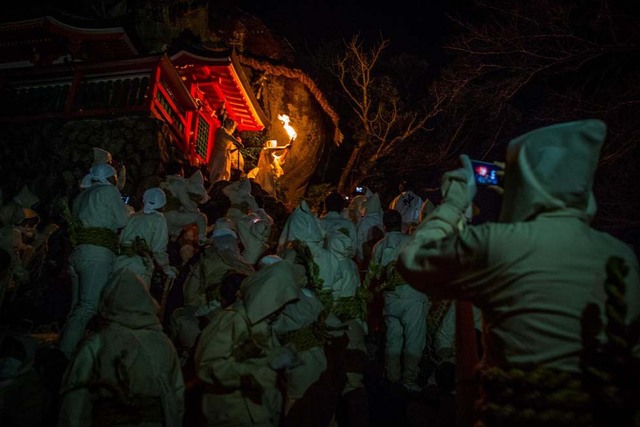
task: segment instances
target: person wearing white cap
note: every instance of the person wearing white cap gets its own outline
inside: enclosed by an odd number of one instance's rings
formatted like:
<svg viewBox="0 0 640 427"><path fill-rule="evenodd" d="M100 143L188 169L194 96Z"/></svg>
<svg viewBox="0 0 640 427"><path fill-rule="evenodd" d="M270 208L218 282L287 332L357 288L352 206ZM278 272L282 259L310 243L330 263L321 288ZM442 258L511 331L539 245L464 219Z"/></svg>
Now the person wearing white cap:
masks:
<svg viewBox="0 0 640 427"><path fill-rule="evenodd" d="M211 245L207 246L199 260L191 267L183 285L184 306L173 311L170 318L169 333L174 343L180 343L182 353L188 352L195 343L195 338L200 334L201 324L198 317L208 315L221 306L220 289L225 277L231 273L237 273L249 276L255 272L254 267L243 259L240 253L237 234L232 230L230 221L223 217L217 220L211 236Z"/></svg>
<svg viewBox="0 0 640 427"><path fill-rule="evenodd" d="M98 147L93 147L93 159L92 166L100 164L106 164L112 166L113 164L113 159L112 154L108 151ZM116 176L117 176L117 180L116 187L121 191L123 190L126 182L126 168L123 162L119 162L117 171ZM80 185L81 189L85 189L91 186L91 181L90 177L85 176L82 181Z"/></svg>
<svg viewBox="0 0 640 427"><path fill-rule="evenodd" d="M183 176L181 170L167 175L166 180L161 184L161 188L165 190L167 194L167 203L164 211L164 215L167 221L170 238L177 239L183 231L185 226L195 224L198 229L198 240L201 245L206 244L207 224L207 218L205 214L199 210L199 205L208 201L208 195L205 188L202 174L199 169L188 179Z"/></svg>
<svg viewBox="0 0 640 427"><path fill-rule="evenodd" d="M103 163L91 167L89 175L92 185L77 196L73 203L72 213L74 222L71 229L74 248L69 257L69 266L72 283L72 299L71 310L61 333L59 347L69 359L84 334L86 326L97 311L100 294L108 281L118 249L118 231L127 225L129 218L128 210L116 185L116 172L114 168Z"/></svg>
<svg viewBox="0 0 640 427"><path fill-rule="evenodd" d="M237 233L231 229L231 222L224 217L217 220L211 236L211 245L206 247L201 258L191 269L184 283L184 306L208 307L211 303L219 307L217 296L222 279L228 272L233 271L249 275L255 271L254 267L241 256Z"/></svg>
<svg viewBox="0 0 640 427"><path fill-rule="evenodd" d="M593 190L594 178L607 129L606 124L596 118L555 124L533 130L510 141L507 147L503 198L499 221L457 228L477 192L471 160L465 155L460 156L462 167L444 174L442 185L443 201L418 228L401 253L397 268L409 284L433 297L469 301L481 310L483 322L483 357L479 366L482 381L491 380L484 373L490 370L494 378L499 376L504 381L518 381L510 373L516 370L521 379L533 367L548 378L571 379L557 384L556 389L570 386L584 369L585 338L599 341L600 336L591 338L583 315L591 309L597 322L606 321L604 313L615 309L607 301L607 291L616 280L608 281L607 270L617 270L610 261L620 262L619 276L626 283L623 300L616 296L614 306L625 305L624 312L616 315L615 328L621 330L640 314L640 282L638 260L630 246L610 235L589 226L597 210ZM527 421L536 425L545 422L534 417L559 410L564 417L568 407L546 410L545 397L558 397L556 393L527 392L535 401L519 400L520 405L508 412L514 415L534 409ZM573 408L582 418L591 408L592 398L586 397L583 404ZM631 349L632 344L616 333L623 341L606 345ZM511 419L498 420L501 425L517 425ZM525 385L525 379L514 386ZM584 391L571 388L572 393Z"/></svg>
<svg viewBox="0 0 640 427"><path fill-rule="evenodd" d="M198 376L205 383L202 401L202 410L208 426L279 426L282 413L282 395L277 386L278 373L295 364L295 355L289 348L280 346L272 326L277 320L285 306L299 298L291 265L286 262L277 262L261 268L243 281L237 301L224 310L217 310L210 322L204 329L196 347L194 360Z"/></svg>
<svg viewBox="0 0 640 427"><path fill-rule="evenodd" d="M105 425L116 426L180 427L183 421L185 385L176 349L163 331L158 317L159 307L140 278L128 269L112 277L113 283L105 289L99 309L100 328L80 344L77 352L68 365L61 382L60 392L61 400L57 426L90 426Z"/></svg>
<svg viewBox="0 0 640 427"><path fill-rule="evenodd" d="M172 278L176 278L176 269L170 265L167 252L168 236L168 228L163 214L159 211L166 204L166 196L162 189L154 187L146 190L143 195L143 209L131 216L130 220L120 233L120 253L114 262L113 274L119 274L121 269L129 269L141 277L145 285L149 289L154 268L160 268L166 276Z"/></svg>

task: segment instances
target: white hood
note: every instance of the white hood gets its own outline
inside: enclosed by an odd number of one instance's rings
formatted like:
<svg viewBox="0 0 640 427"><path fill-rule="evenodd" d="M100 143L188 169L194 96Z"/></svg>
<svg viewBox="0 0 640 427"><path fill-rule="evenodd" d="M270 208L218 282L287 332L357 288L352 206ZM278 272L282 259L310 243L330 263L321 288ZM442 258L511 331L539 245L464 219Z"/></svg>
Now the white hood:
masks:
<svg viewBox="0 0 640 427"><path fill-rule="evenodd" d="M365 216L369 214L379 213L383 213L383 209L381 203L378 193L374 193L371 197L369 197L365 203L364 208L364 212Z"/></svg>
<svg viewBox="0 0 640 427"><path fill-rule="evenodd" d="M199 202L199 204L205 203L209 200L209 196L206 189L204 185L204 178L201 171L198 168L188 180L187 192L198 195L202 198Z"/></svg>
<svg viewBox="0 0 640 427"><path fill-rule="evenodd" d="M102 294L99 310L100 316L107 321L119 324L132 329L161 329L158 313L160 308L158 304L148 291L141 277L129 270L125 270L112 276L111 282Z"/></svg>
<svg viewBox="0 0 640 427"><path fill-rule="evenodd" d="M308 243L314 243L322 245L324 238L324 231L305 200L302 200L300 204L289 216L282 229L279 240L278 252L282 251L285 247L287 243L297 240Z"/></svg>
<svg viewBox="0 0 640 427"><path fill-rule="evenodd" d="M596 207L592 187L601 147L606 135L606 125L600 120L589 119L558 124L537 129L512 140L507 149L503 200L500 221L509 223L529 220L541 213L562 211L583 218L587 222L594 216Z"/></svg>
<svg viewBox="0 0 640 427"><path fill-rule="evenodd" d="M280 309L286 304L299 298L293 270L290 264L286 262L277 262L272 264L264 266L256 272L244 280L241 286L241 292L244 305L249 319L252 324L256 324Z"/></svg>

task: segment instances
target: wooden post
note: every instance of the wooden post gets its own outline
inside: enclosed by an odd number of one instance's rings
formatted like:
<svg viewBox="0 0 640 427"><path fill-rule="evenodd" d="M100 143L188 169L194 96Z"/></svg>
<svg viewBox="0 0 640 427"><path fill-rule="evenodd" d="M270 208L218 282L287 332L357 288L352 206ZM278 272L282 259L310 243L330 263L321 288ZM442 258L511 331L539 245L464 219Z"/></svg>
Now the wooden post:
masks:
<svg viewBox="0 0 640 427"><path fill-rule="evenodd" d="M456 415L456 427L471 427L474 423L474 406L479 394L479 387L475 373L476 367L479 361L473 311L471 303L466 301L457 301L455 305L456 327L455 343L456 347L456 404L457 408Z"/></svg>

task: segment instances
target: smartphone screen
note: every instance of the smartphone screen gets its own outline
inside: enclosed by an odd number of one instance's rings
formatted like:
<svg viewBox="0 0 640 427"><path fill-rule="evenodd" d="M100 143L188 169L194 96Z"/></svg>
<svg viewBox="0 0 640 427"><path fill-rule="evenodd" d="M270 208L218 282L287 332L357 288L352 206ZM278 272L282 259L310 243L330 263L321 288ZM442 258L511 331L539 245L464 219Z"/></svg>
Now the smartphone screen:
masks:
<svg viewBox="0 0 640 427"><path fill-rule="evenodd" d="M495 164L491 163L474 160L471 160L474 171L475 179L478 185L498 185L499 181L499 177L498 172L501 168Z"/></svg>

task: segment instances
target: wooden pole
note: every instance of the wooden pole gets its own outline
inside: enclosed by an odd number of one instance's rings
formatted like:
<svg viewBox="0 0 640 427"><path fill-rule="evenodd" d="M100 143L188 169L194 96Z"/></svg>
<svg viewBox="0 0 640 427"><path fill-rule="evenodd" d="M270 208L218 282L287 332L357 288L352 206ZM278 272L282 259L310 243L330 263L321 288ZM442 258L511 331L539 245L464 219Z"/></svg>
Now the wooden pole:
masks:
<svg viewBox="0 0 640 427"><path fill-rule="evenodd" d="M459 301L455 302L456 330L455 338L456 342L456 404L457 408L456 415L456 427L471 427L474 423L474 406L479 394L479 389L475 369L479 362L478 351L472 304L466 301Z"/></svg>

